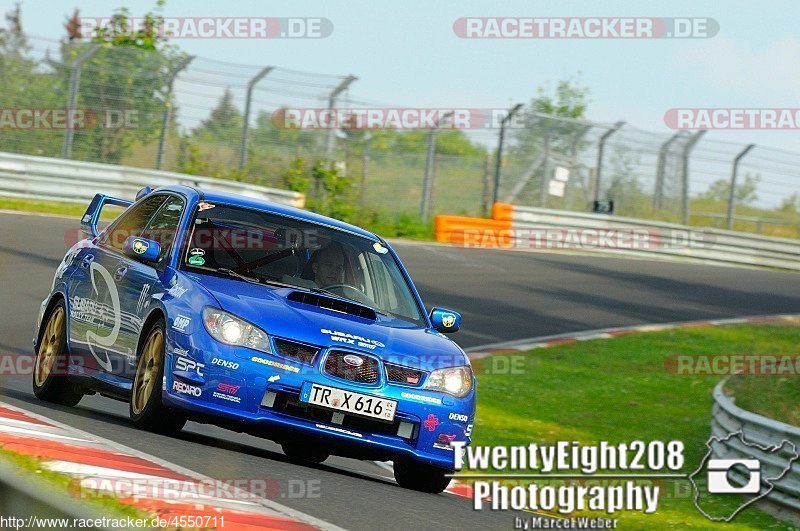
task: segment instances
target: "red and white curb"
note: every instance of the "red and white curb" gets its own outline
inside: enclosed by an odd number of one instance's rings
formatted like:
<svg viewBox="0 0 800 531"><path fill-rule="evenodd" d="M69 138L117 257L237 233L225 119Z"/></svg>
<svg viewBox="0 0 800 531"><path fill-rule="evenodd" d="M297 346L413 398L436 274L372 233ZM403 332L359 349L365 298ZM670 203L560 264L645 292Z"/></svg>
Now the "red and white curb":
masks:
<svg viewBox="0 0 800 531"><path fill-rule="evenodd" d="M252 530L290 530L295 531L316 529L339 530L336 526L277 503L267 498L260 498L235 487L220 485L214 492L227 493L224 497L204 494L208 486L220 482L149 455L5 403L0 402L0 445L4 450L40 459L44 468L72 476L75 480L71 495L78 497L86 495L118 495L120 489L127 494L117 498L120 503L135 506L144 512L164 519L186 517L224 517L217 520L219 529ZM135 484L137 489L126 488L126 484Z"/></svg>
<svg viewBox="0 0 800 531"><path fill-rule="evenodd" d="M468 357L472 360L480 359L492 355L515 353L566 344L597 339L607 339L635 333L652 332L695 327L740 324L766 324L770 323L793 324L800 324L800 314L778 314L776 315L766 315L719 319L687 321L658 324L649 324L599 329L546 336L496 343L467 349Z"/></svg>

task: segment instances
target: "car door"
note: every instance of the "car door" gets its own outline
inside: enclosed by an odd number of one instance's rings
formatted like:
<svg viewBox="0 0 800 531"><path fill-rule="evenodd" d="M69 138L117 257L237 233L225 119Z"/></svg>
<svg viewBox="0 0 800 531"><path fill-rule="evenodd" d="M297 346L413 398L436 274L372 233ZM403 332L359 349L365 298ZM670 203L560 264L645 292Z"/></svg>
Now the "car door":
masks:
<svg viewBox="0 0 800 531"><path fill-rule="evenodd" d="M161 277L168 262L168 258L174 242L176 232L185 208L185 200L178 195L169 195L152 217L139 236L158 242L160 247L159 260L156 264L140 262L128 256L122 256L118 267L123 270L118 285L120 296L121 313L130 326L123 326L117 339L118 349L126 353L127 366L122 376L132 379L135 372L137 344L144 320L149 310L153 297L165 292Z"/></svg>
<svg viewBox="0 0 800 531"><path fill-rule="evenodd" d="M127 338L135 326L130 312L124 312L122 307L124 290L127 274L127 261L122 252L124 241L129 236L139 236L147 226L152 217L167 199L165 195L148 196L130 207L99 236L93 244L81 250L73 261L77 266L70 280L70 342L73 354L78 354L86 368L114 374L125 374L130 364L129 357L135 354L128 341L120 341L120 337Z"/></svg>

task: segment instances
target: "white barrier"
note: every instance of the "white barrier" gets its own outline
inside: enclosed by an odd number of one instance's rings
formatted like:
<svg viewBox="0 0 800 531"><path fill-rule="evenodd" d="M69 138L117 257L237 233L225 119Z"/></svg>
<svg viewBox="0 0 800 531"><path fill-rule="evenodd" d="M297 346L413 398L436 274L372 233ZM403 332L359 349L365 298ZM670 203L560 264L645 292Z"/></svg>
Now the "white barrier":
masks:
<svg viewBox="0 0 800 531"><path fill-rule="evenodd" d="M800 452L800 427L792 426L742 409L736 406L731 398L724 393L725 379L714 388L711 430L711 434L722 442L713 447L714 457L730 459L757 459L761 464L763 477L778 477L795 450ZM774 487L766 498L781 509L774 516L797 524L800 523L800 462L793 461L789 470L781 479L774 483ZM788 441L780 454L763 449L772 446L780 447L784 441ZM726 440L726 436L740 431L749 444L745 444L735 436Z"/></svg>
<svg viewBox="0 0 800 531"><path fill-rule="evenodd" d="M596 246L596 250L642 255L666 255L722 263L772 267L785 269L800 270L800 240L770 237L718 229L687 226L650 220L518 206L505 210L510 213L511 230L514 240L514 247L539 247L547 245L546 239L541 241L543 232L548 229L613 230L633 231L640 230L647 240L647 244L636 248L611 248L602 245ZM592 250L592 247L578 246L582 250ZM531 241L538 237L540 241Z"/></svg>
<svg viewBox="0 0 800 531"><path fill-rule="evenodd" d="M221 179L115 165L85 162L54 158L30 156L0 152L0 196L85 203L98 193L132 200L138 191L145 186L157 187L178 184L192 186L215 191L228 192L298 207L304 207L305 196L301 193Z"/></svg>

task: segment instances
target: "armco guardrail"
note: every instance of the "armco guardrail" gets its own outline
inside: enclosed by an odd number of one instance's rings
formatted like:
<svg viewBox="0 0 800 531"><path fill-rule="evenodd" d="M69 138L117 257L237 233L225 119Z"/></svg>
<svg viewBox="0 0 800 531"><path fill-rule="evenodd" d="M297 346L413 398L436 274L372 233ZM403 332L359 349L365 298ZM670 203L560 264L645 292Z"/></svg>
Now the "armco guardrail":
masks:
<svg viewBox="0 0 800 531"><path fill-rule="evenodd" d="M800 241L718 229L695 227L650 220L501 204L494 204L492 220L452 216L436 216L436 237L438 241L474 247L592 250L644 256L659 256L707 261L712 262L800 270Z"/></svg>
<svg viewBox="0 0 800 531"><path fill-rule="evenodd" d="M162 171L107 164L82 162L63 159L20 155L0 152L0 196L61 201L87 202L98 192L117 197L132 199L139 190L146 186L157 187L172 184L180 184L199 187L210 190L224 191L299 207L304 207L305 197L302 193L253 185L234 181Z"/></svg>
<svg viewBox="0 0 800 531"><path fill-rule="evenodd" d="M723 441L728 435L741 431L743 438L748 442L762 447L779 446L786 440L795 445L796 451L800 451L800 428L749 412L738 407L724 392L725 379L716 386L713 392L713 401L711 435ZM727 441L712 445L713 456L717 458L734 459L757 459L761 464L761 477L777 477L786 466L787 461L792 457L790 445L784 445L782 454L764 451L759 448L745 444L737 437L731 437ZM775 483L773 490L765 497L777 510L772 512L779 518L796 523L800 523L800 460L796 460L785 477Z"/></svg>

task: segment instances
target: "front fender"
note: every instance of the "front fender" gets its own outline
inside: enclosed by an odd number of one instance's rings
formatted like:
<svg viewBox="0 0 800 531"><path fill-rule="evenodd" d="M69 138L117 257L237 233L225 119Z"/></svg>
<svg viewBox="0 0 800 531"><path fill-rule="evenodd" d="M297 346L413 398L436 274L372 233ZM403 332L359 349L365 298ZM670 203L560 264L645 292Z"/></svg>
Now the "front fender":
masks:
<svg viewBox="0 0 800 531"><path fill-rule="evenodd" d="M70 334L70 303L68 293L68 288L66 282L56 282L51 292L42 302L40 306L37 319L34 326L34 332L32 341L34 348L34 352L38 351L42 322L47 311L51 306L56 297L62 297L65 302L67 317L65 327L66 325L67 342L66 340L67 353L70 353L70 344L69 340Z"/></svg>

